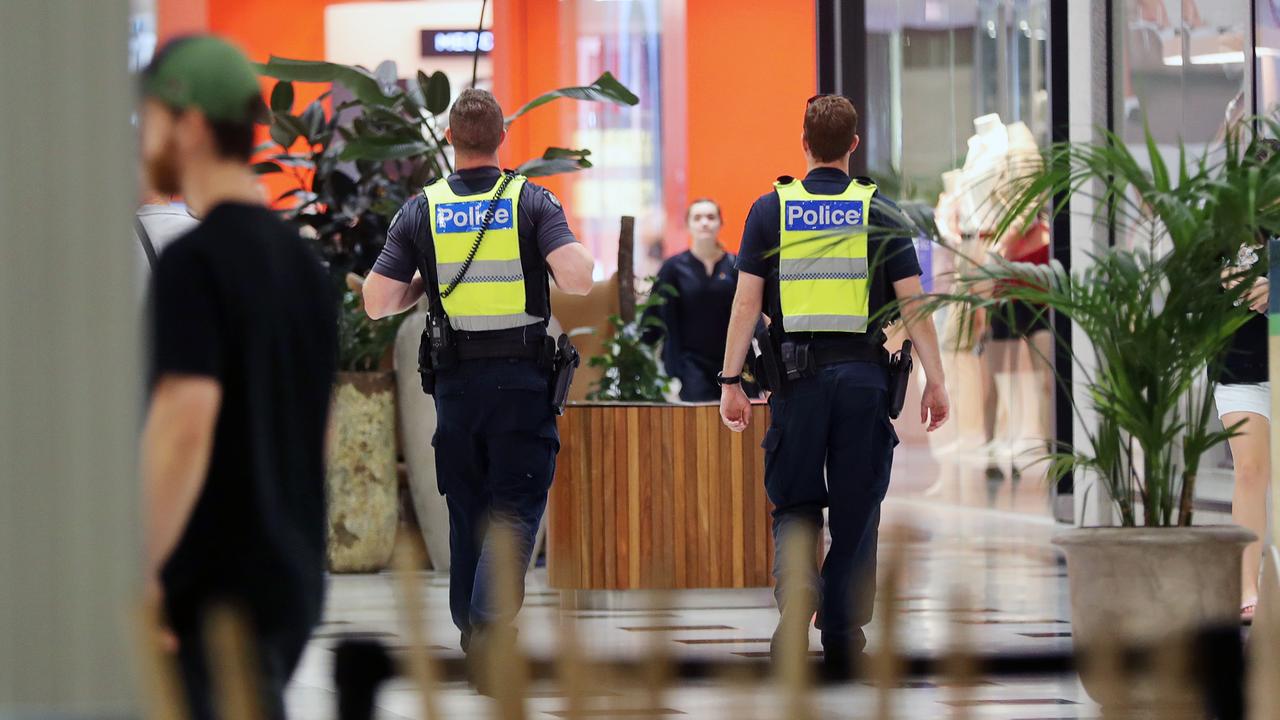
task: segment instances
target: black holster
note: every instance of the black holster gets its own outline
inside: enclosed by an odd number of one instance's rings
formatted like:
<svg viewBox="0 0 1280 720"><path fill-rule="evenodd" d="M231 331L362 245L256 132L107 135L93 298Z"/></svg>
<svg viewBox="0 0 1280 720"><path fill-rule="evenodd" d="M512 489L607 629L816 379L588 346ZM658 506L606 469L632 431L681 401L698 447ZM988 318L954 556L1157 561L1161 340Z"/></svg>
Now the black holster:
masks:
<svg viewBox="0 0 1280 720"><path fill-rule="evenodd" d="M776 393L783 385L782 363L778 347L773 338L767 325L761 319L757 324L754 334L749 364L757 385L763 390Z"/></svg>
<svg viewBox="0 0 1280 720"><path fill-rule="evenodd" d="M435 389L436 374L431 362L431 347L429 331L425 330L421 336L418 357L418 370L423 391L426 395L434 395Z"/></svg>
<svg viewBox="0 0 1280 720"><path fill-rule="evenodd" d="M914 363L911 356L912 345L911 340L905 340L901 349L892 356L889 363L888 387L889 415L890 419L897 419L904 408L907 388Z"/></svg>
<svg viewBox="0 0 1280 720"><path fill-rule="evenodd" d="M563 415L574 376L581 360L580 355L566 334L561 334L557 342L552 369L552 386L551 405L557 417Z"/></svg>
<svg viewBox="0 0 1280 720"><path fill-rule="evenodd" d="M433 395L435 390L435 380L437 372L457 366L458 358L457 339L446 315L428 312L427 323L420 340L419 355L419 372L423 390L427 395Z"/></svg>

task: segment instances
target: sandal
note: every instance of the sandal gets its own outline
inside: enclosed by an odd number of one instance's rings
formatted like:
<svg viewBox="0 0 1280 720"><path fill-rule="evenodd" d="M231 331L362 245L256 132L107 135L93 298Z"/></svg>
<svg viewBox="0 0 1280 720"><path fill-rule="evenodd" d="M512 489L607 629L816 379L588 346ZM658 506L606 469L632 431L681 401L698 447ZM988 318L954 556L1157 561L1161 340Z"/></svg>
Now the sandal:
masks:
<svg viewBox="0 0 1280 720"><path fill-rule="evenodd" d="M1247 626L1251 626L1253 621L1256 609L1256 601L1242 605L1241 612L1241 624Z"/></svg>

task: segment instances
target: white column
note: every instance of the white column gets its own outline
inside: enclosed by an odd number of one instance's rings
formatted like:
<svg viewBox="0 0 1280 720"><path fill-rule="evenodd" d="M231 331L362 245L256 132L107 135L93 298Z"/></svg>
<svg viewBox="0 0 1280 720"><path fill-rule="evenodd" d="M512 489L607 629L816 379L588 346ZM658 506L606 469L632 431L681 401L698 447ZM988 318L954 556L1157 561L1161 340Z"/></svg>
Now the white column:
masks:
<svg viewBox="0 0 1280 720"><path fill-rule="evenodd" d="M1070 139L1073 143L1099 143L1104 140L1097 128L1108 126L1107 109L1108 72L1106 52L1106 2L1102 0L1073 0L1069 4L1069 105ZM1090 263L1090 254L1107 248L1108 232L1105 224L1098 222L1096 204L1084 194L1076 194L1071 201L1071 260L1073 272L1078 272ZM1083 384L1084 376L1097 366L1090 342L1078 327L1073 327L1071 340L1074 351L1082 362L1073 369L1073 395L1078 411L1073 435L1075 443L1082 445L1087 441L1087 432L1096 428L1096 415L1090 411L1090 400ZM1077 472L1074 486L1075 520L1077 525L1114 525L1114 515L1109 495L1093 473ZM1118 47L1114 54L1119 61Z"/></svg>
<svg viewBox="0 0 1280 720"><path fill-rule="evenodd" d="M0 5L0 325L0 716L128 717L136 711L131 619L138 582L138 500L135 455L141 398L134 243L130 218L137 191L134 135L130 127L135 87L127 72L128 0L1 0Z"/></svg>

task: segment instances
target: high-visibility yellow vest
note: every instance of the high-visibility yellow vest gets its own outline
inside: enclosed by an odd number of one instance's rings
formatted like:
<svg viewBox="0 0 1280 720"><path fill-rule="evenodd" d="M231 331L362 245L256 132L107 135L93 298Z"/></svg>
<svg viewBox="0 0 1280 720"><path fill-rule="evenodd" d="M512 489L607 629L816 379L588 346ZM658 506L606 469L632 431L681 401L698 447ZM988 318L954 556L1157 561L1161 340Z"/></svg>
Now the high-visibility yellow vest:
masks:
<svg viewBox="0 0 1280 720"><path fill-rule="evenodd" d="M517 175L507 186L495 209L494 216L466 275L449 296L442 299L442 304L455 330L480 331L510 329L543 321L527 313L526 291L518 231L518 207L520 194L526 178ZM444 291L462 268L473 246L499 182L493 190L466 196L455 194L447 180L442 179L424 188L431 212L431 229L439 290Z"/></svg>
<svg viewBox="0 0 1280 720"><path fill-rule="evenodd" d="M869 275L866 225L876 185L854 179L843 193L836 195L815 195L806 191L801 181L783 179L775 184L781 205L779 271L779 294L784 332L819 332L866 333L869 311ZM847 235L839 231L849 228Z"/></svg>

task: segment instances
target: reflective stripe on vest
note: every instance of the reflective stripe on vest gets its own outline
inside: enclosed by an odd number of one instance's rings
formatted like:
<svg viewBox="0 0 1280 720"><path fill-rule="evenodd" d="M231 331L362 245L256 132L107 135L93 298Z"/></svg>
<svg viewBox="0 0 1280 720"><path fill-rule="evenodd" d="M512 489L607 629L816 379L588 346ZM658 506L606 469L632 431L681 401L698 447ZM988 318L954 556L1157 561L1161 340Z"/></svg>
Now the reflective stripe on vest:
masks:
<svg viewBox="0 0 1280 720"><path fill-rule="evenodd" d="M442 303L453 327L458 330L479 331L508 329L542 322L526 312L527 299L518 232L518 204L525 177L519 176L510 182L496 207L493 219L465 277ZM424 188L431 212L431 229L439 287L442 292L461 270L475 241L495 190L464 196L455 194L446 179Z"/></svg>
<svg viewBox="0 0 1280 720"><path fill-rule="evenodd" d="M829 332L864 333L867 329L869 310L869 278L866 221L876 186L853 180L842 194L834 195L815 195L807 192L801 181L793 181L775 183L781 206L780 229L779 288L783 327L786 332ZM842 228L861 228L848 234L838 234Z"/></svg>

